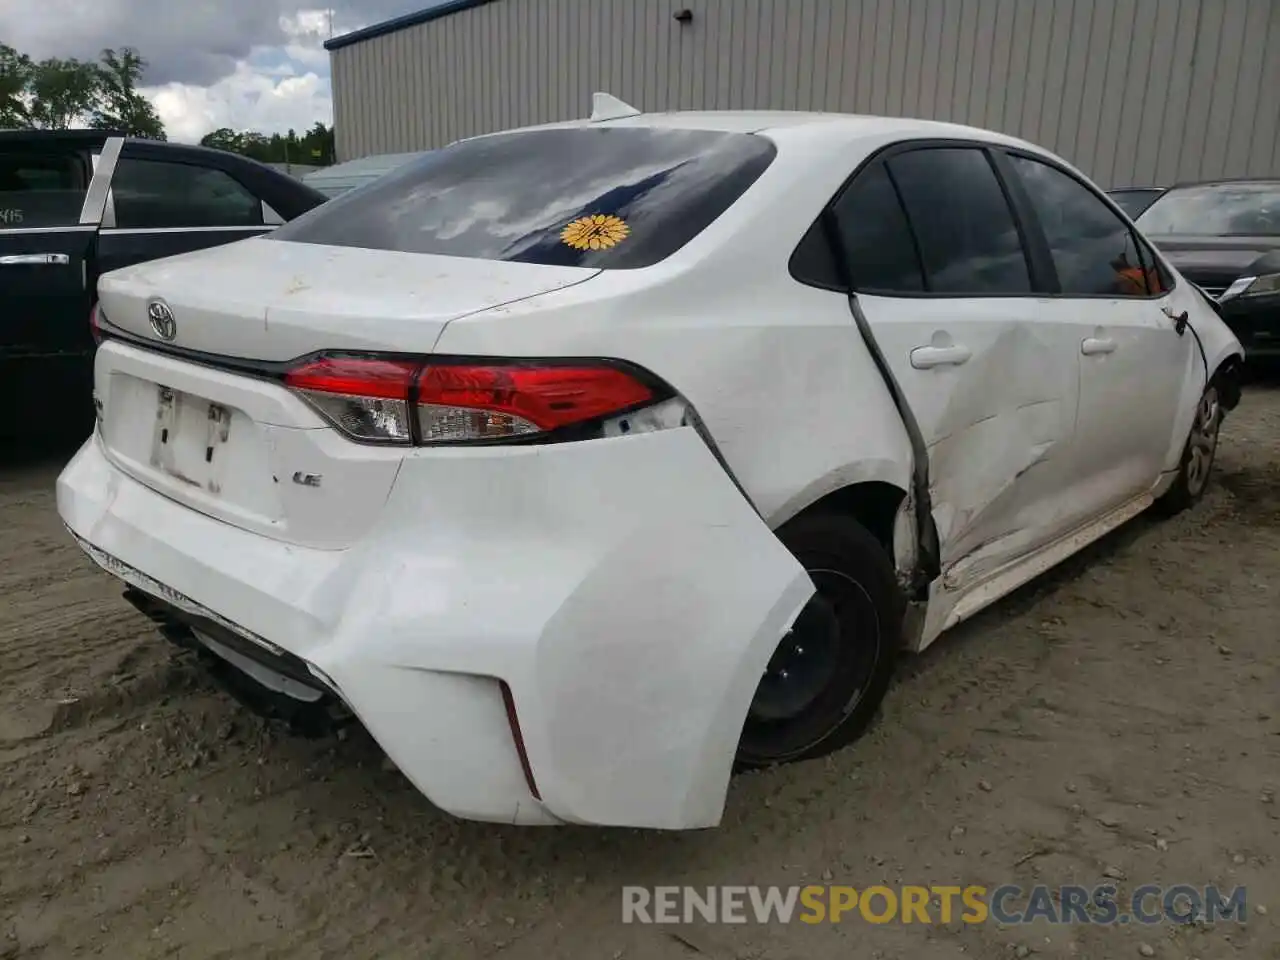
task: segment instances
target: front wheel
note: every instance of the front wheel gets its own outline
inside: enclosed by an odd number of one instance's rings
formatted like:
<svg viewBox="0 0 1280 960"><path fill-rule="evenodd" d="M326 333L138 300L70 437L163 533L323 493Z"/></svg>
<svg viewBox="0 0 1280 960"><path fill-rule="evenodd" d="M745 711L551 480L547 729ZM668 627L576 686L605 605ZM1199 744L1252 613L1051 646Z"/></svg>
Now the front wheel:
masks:
<svg viewBox="0 0 1280 960"><path fill-rule="evenodd" d="M739 767L760 767L825 755L853 741L866 729L887 691L901 639L903 604L893 567L883 547L867 530L851 518L839 514L819 513L795 518L778 532L779 538L809 573L817 591L774 653L759 684L744 725L737 756Z"/></svg>
<svg viewBox="0 0 1280 960"><path fill-rule="evenodd" d="M1216 455L1223 413L1218 386L1212 381L1206 388L1200 399L1180 463L1177 476L1172 486L1155 504L1161 514L1171 516L1191 507L1201 499L1207 490Z"/></svg>

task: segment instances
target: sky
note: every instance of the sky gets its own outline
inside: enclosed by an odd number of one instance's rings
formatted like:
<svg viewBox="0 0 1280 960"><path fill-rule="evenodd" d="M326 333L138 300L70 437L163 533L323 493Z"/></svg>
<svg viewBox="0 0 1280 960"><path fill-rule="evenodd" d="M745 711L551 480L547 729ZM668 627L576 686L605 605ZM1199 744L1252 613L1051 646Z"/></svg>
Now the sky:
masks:
<svg viewBox="0 0 1280 960"><path fill-rule="evenodd" d="M94 59L103 47L133 46L149 63L141 91L153 101L171 139L191 143L220 126L267 133L309 129L317 120L332 124L329 59L321 44L331 35L337 36L386 19L434 5L442 0L329 0L336 5L322 8L313 0L83 0L0 0L0 39L37 60L50 56Z"/></svg>

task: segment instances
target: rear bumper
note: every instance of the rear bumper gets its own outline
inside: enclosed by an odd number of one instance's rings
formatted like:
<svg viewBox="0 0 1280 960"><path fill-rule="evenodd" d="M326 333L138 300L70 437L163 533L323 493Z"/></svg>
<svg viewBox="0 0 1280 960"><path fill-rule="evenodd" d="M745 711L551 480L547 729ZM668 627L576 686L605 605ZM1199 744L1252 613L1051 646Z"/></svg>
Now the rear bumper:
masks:
<svg viewBox="0 0 1280 960"><path fill-rule="evenodd" d="M62 519L100 565L132 586L200 616L306 670L345 701L404 773L437 806L463 818L531 824L579 823L667 828L703 827L718 824L742 721L767 658L813 590L809 578L755 514L691 429L550 448L508 448L406 457L388 501L369 535L344 550L324 550L288 544L227 524L163 497L113 465L95 434L58 478L57 499ZM539 799L529 789L501 685L509 688Z"/></svg>

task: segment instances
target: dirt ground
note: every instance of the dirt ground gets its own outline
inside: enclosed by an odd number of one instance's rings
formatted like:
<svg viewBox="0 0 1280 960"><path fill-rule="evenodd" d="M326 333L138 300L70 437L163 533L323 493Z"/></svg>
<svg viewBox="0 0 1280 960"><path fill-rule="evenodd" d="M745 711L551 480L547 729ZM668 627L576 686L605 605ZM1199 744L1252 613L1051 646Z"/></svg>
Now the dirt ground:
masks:
<svg viewBox="0 0 1280 960"><path fill-rule="evenodd" d="M429 807L359 731L339 740L301 741L268 728L214 688L188 656L170 648L69 541L54 511L53 484L63 455L0 466L0 957L223 958L602 958L606 960L1026 957L1280 958L1280 386L1254 386L1226 427L1214 491L1199 508L1170 522L1141 519L963 627L905 666L879 722L863 741L827 759L735 779L722 827L686 835L576 829L518 829L454 821ZM1248 923L1144 927L870 924L658 927L621 924L622 884L906 884L1099 883L1108 875L1125 891L1143 883L1248 886Z"/></svg>

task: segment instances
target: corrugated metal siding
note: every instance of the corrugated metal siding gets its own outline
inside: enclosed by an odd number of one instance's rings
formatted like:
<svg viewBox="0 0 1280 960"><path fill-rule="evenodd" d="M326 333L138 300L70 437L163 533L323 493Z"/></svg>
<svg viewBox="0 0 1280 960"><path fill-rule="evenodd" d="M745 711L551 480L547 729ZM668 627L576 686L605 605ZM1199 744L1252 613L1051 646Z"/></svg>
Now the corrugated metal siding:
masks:
<svg viewBox="0 0 1280 960"><path fill-rule="evenodd" d="M1280 174L1280 2L1276 0L501 0L332 52L338 159L438 147L462 136L585 115L592 91L606 90L645 110L776 108L910 115L974 124L1012 133L1055 150L1106 186L1161 183L1201 177ZM682 26L672 15L682 7L694 11L694 21Z"/></svg>

